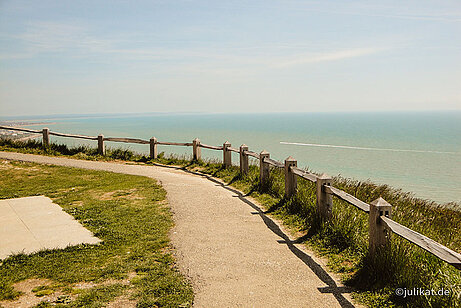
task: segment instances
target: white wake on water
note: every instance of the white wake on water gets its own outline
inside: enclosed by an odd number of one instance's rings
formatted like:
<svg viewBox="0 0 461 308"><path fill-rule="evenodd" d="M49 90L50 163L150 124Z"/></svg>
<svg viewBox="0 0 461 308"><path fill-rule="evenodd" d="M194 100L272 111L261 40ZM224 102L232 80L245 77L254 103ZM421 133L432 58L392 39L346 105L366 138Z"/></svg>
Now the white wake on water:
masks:
<svg viewBox="0 0 461 308"><path fill-rule="evenodd" d="M384 151L403 152L407 152L428 153L449 154L458 154L455 152L433 151L423 150L400 149L379 148L361 147L350 146L338 145L316 144L307 143L303 143L291 142L280 141L280 144L293 145L307 146L318 147L339 148L349 149L362 150Z"/></svg>

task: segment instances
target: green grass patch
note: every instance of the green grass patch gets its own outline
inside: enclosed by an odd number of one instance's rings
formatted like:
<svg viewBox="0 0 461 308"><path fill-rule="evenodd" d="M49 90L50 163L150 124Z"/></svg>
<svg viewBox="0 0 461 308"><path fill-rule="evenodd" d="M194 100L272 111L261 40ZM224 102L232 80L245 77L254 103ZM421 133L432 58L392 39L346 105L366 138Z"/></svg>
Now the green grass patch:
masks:
<svg viewBox="0 0 461 308"><path fill-rule="evenodd" d="M191 306L193 299L193 293L190 285L180 273L175 269L173 256L169 253L168 232L173 225L172 216L164 201L167 193L152 179L142 177L104 172L18 162L5 162L0 164L0 199L40 195L48 196L103 241L100 245L79 245L60 250L46 250L30 255L21 254L9 257L0 263L0 300L13 300L21 295L13 287L13 283L32 278L48 279L56 283L50 286L44 285L36 285L33 291L37 296L44 296L59 290L75 297L70 303L56 303L68 307L102 307L115 298L125 294L136 298L139 307L166 307ZM86 289L74 289L74 285L82 282L91 283L93 287Z"/></svg>
<svg viewBox="0 0 461 308"><path fill-rule="evenodd" d="M116 160L135 161L144 162L149 159L144 155L137 154L132 151L127 149L111 148L106 148L106 155L99 155L96 148L85 146L69 147L64 144L51 143L48 147L44 148L41 142L33 139L30 139L26 141L16 141L5 138L0 138L0 151L11 151L30 154L36 154L52 156L68 156L76 159L93 160Z"/></svg>

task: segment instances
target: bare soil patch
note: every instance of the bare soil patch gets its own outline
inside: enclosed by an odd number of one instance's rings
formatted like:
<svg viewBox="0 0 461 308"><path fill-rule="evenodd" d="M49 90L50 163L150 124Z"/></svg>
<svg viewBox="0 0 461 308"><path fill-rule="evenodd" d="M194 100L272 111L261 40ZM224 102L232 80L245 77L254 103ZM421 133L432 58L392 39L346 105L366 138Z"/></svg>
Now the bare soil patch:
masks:
<svg viewBox="0 0 461 308"><path fill-rule="evenodd" d="M98 195L96 199L103 200L125 199L127 200L142 200L143 198L137 194L136 193L137 189L133 188L134 189L124 190L119 190L103 193L102 195Z"/></svg>
<svg viewBox="0 0 461 308"><path fill-rule="evenodd" d="M17 283L12 286L22 294L14 301L0 301L0 307L5 308L27 308L35 306L41 302L56 303L61 303L66 300L69 301L74 300L78 295L80 290L86 290L98 287L111 285L115 284L130 285L132 280L139 276L134 272L129 272L127 278L122 280L109 279L99 283L91 282L81 282L71 285L72 292L63 292L64 285L58 285L52 281L47 279L28 279ZM130 291L128 293L118 297L107 305L107 307L117 308L120 307L128 307L126 308L136 307L137 301L130 298Z"/></svg>
<svg viewBox="0 0 461 308"><path fill-rule="evenodd" d="M0 301L0 305L5 308L25 308L32 307L42 302L56 303L60 299L64 297L69 297L70 300L73 297L70 295L65 295L60 289L53 285L53 281L45 279L28 279L17 283L13 285L16 290L22 293L16 300L12 301ZM42 287L41 289L48 291L48 289L51 294L41 295L48 292L35 292L32 290ZM48 286L50 288L45 288Z"/></svg>

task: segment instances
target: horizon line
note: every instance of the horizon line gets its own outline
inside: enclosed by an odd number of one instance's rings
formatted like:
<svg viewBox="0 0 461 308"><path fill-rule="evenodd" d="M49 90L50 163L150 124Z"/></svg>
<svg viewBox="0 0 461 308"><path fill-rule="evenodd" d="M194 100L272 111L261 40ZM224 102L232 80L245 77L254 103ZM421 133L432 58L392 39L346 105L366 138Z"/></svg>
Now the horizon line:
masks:
<svg viewBox="0 0 461 308"><path fill-rule="evenodd" d="M364 110L342 111L287 111L259 112L211 112L189 111L176 111L172 112L164 111L136 112L101 113L67 113L47 114L25 115L12 115L0 116L0 121L19 121L23 118L29 120L34 117L40 118L42 120L47 117L51 119L62 117L70 118L77 117L106 117L121 116L166 115L222 115L231 114L235 115L266 114L313 114L317 113L328 114L343 114L366 113L382 114L389 113L418 113L441 112L461 112L461 109L435 109L413 110L409 109L407 110Z"/></svg>

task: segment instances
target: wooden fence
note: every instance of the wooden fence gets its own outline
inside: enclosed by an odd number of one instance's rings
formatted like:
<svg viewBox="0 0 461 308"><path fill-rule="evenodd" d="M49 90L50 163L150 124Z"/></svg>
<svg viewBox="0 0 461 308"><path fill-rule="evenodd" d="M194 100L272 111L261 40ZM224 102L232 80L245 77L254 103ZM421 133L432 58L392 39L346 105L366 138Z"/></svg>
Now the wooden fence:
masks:
<svg viewBox="0 0 461 308"><path fill-rule="evenodd" d="M248 146L244 144L237 149L232 147L230 143L226 141L222 146L215 146L204 144L197 138L189 143L167 142L158 141L154 136L149 140L133 138L121 138L98 136L89 136L59 133L51 131L47 128L36 130L5 126L0 126L0 129L25 132L42 135L43 144L46 148L50 143L50 135L56 136L94 140L98 142L98 154L105 155L104 141L144 144L150 144L150 158L156 158L158 154L158 145L181 146L192 146L193 160L201 160L201 148L223 151L223 165L229 168L232 164L232 152L239 153L240 172L244 175L249 172L249 157L259 160L261 189L266 190L269 180L270 167L283 169L285 176L285 197L289 198L294 196L297 191L297 176L316 184L316 206L321 218L327 220L331 218L333 205L332 198L336 197L369 214L369 254L376 254L379 247L387 247L391 232L396 234L436 256L446 262L461 270L461 255L437 242L392 220L392 206L380 197L369 204L331 185L332 178L325 174L318 176L297 167L297 161L291 156L281 162L270 158L270 154L265 151L259 153L249 150Z"/></svg>

